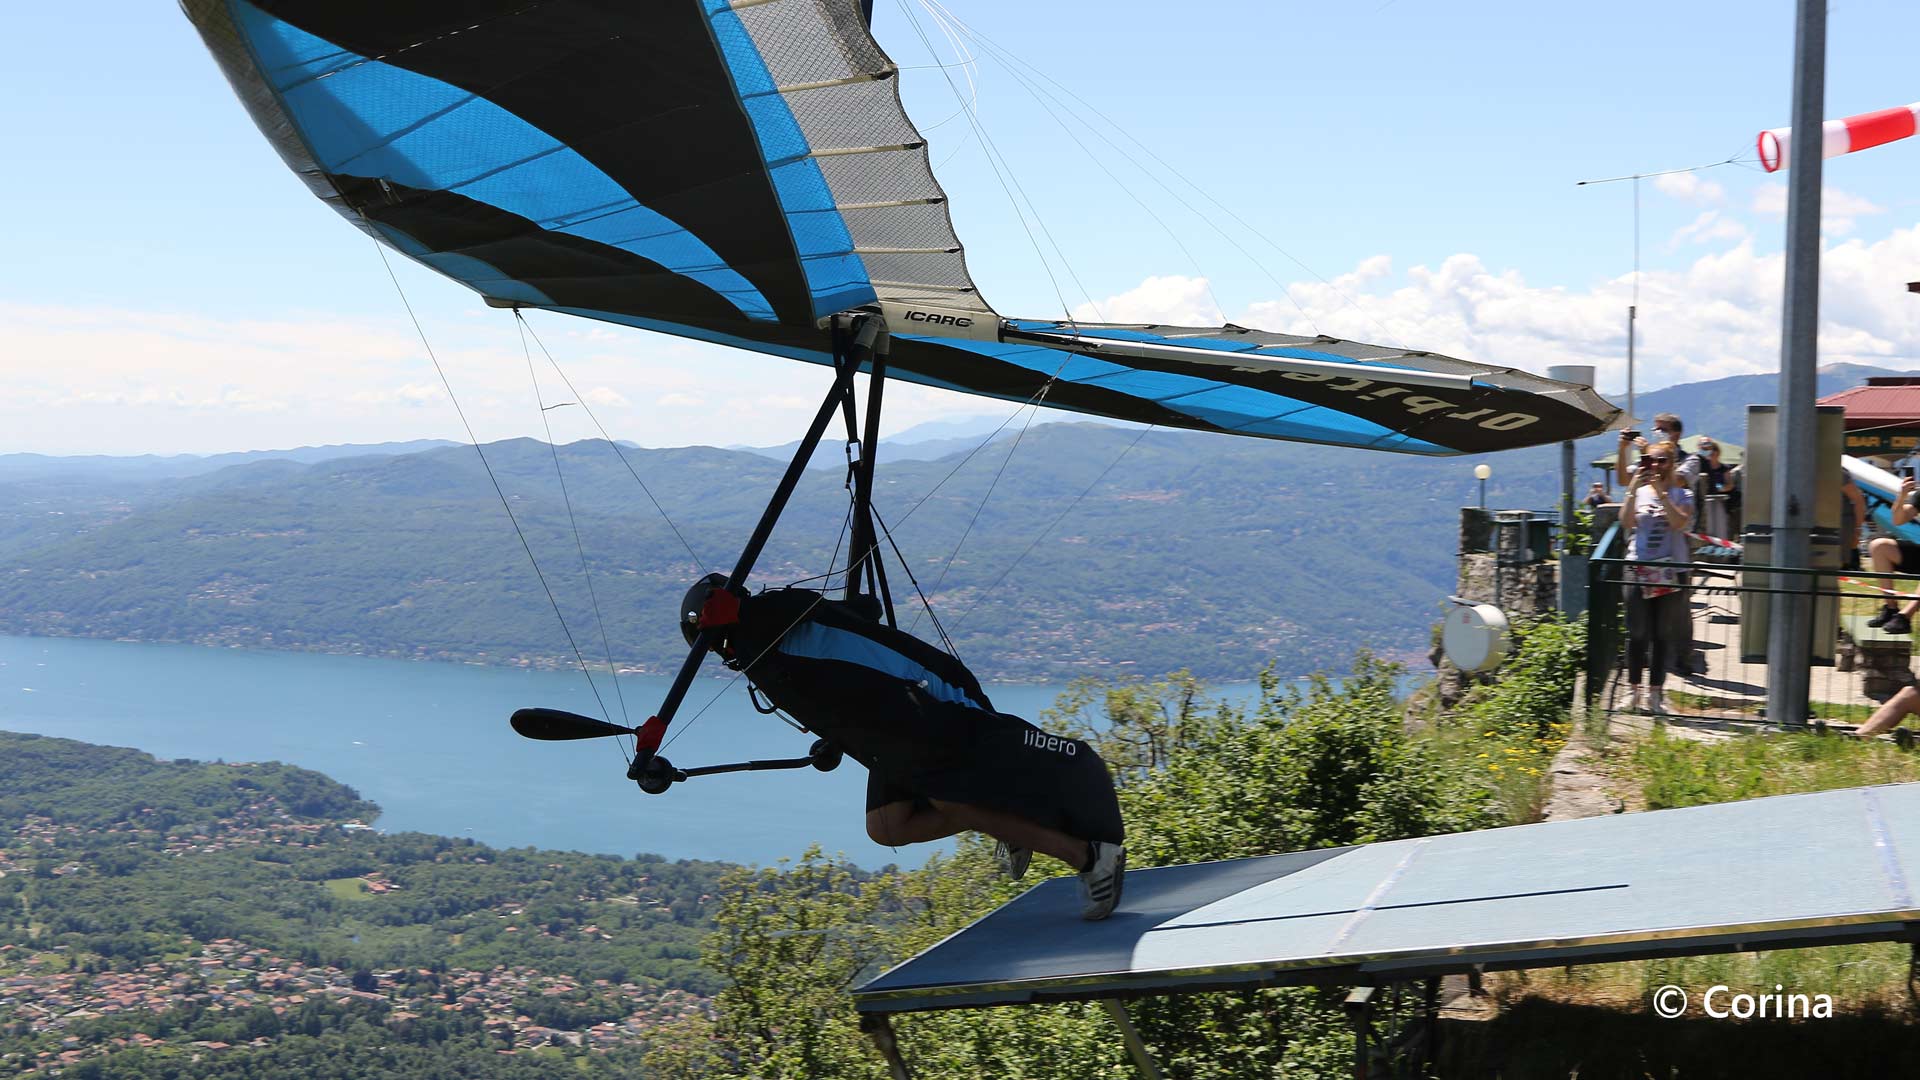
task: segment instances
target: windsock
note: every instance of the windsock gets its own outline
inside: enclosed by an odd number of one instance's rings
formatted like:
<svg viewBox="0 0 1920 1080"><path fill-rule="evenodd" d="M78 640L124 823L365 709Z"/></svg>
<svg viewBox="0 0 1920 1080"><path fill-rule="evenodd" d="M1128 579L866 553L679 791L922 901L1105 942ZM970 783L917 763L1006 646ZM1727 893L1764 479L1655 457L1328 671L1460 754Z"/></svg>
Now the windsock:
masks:
<svg viewBox="0 0 1920 1080"><path fill-rule="evenodd" d="M1920 129L1920 101L1912 104L1825 122L1822 126L1823 147L1821 156L1828 158L1865 149L1912 136ZM1766 172L1774 172L1786 167L1788 162L1791 128L1783 127L1760 132L1758 139L1759 161Z"/></svg>

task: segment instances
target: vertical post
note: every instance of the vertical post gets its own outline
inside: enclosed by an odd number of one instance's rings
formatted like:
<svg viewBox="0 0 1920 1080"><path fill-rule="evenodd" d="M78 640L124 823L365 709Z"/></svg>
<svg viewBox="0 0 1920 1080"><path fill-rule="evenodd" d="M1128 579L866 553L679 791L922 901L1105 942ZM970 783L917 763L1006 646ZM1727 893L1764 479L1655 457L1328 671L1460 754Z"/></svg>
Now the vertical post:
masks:
<svg viewBox="0 0 1920 1080"><path fill-rule="evenodd" d="M1635 413L1635 346L1637 305L1630 305L1628 315L1627 358L1627 416L1630 421L1638 423Z"/></svg>
<svg viewBox="0 0 1920 1080"><path fill-rule="evenodd" d="M1120 1031L1125 1045L1142 1080L1163 1080L1163 1075L1131 1021L1130 1016L1121 1002L1113 998L1102 998L1101 1003Z"/></svg>
<svg viewBox="0 0 1920 1080"><path fill-rule="evenodd" d="M900 1051L888 1017L881 1013L862 1013L859 1020L860 1029L869 1036L887 1063L891 1080L912 1080L912 1075Z"/></svg>
<svg viewBox="0 0 1920 1080"><path fill-rule="evenodd" d="M1816 478L1816 407L1822 159L1826 28L1826 0L1797 0L1790 164L1778 441L1773 477L1773 556L1775 565L1791 569L1809 568ZM1813 578L1806 575L1775 575L1775 608L1768 632L1768 719L1778 725L1805 725L1809 698Z"/></svg>
<svg viewBox="0 0 1920 1080"><path fill-rule="evenodd" d="M1343 1002L1343 1010L1355 1034L1355 1053L1353 1061L1353 1075L1356 1080L1367 1080L1370 1072L1370 1062L1373 1037L1372 1025L1375 988L1371 986L1356 986Z"/></svg>
<svg viewBox="0 0 1920 1080"><path fill-rule="evenodd" d="M1587 555L1573 552L1576 530L1575 512L1577 475L1575 442L1568 440L1560 444L1560 463L1562 496L1559 511L1561 541L1558 552L1557 577L1559 610L1569 618L1576 617L1587 608L1586 585ZM1550 366L1547 377L1560 381L1590 385L1596 380L1595 368L1583 365Z"/></svg>

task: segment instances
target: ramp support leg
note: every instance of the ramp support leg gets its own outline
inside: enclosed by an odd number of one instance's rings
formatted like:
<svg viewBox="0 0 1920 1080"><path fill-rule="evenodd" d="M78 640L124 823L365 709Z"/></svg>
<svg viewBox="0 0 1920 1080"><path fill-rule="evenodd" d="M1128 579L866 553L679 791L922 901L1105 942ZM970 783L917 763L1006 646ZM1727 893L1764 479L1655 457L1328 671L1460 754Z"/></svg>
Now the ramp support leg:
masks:
<svg viewBox="0 0 1920 1080"><path fill-rule="evenodd" d="M880 1013L865 1013L860 1016L859 1026L869 1036L887 1063L891 1080L912 1080L912 1075L899 1049L896 1038L887 1015Z"/></svg>
<svg viewBox="0 0 1920 1080"><path fill-rule="evenodd" d="M1124 1043L1142 1080L1163 1080L1163 1076L1132 1022L1122 1001L1112 998L1102 998L1101 1003L1119 1029Z"/></svg>
<svg viewBox="0 0 1920 1080"><path fill-rule="evenodd" d="M1343 1002L1343 1008L1355 1033L1355 1053L1353 1069L1354 1080L1366 1080L1370 1073L1370 1063L1374 1033L1372 1024L1373 1018L1375 987L1362 985L1354 988Z"/></svg>

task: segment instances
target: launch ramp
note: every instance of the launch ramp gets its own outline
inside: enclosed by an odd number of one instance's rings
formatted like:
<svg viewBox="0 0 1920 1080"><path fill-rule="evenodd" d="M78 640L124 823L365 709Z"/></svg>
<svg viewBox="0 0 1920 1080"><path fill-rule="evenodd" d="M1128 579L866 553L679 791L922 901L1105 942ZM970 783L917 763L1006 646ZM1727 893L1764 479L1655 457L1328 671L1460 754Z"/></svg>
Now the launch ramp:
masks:
<svg viewBox="0 0 1920 1080"><path fill-rule="evenodd" d="M971 926L858 988L853 999L875 1028L887 1013L1305 983L1385 985L1448 973L1880 940L1920 941L1920 783L1832 791L1131 872L1120 908L1103 923L1080 922L1076 884L1070 877L1042 883Z"/></svg>

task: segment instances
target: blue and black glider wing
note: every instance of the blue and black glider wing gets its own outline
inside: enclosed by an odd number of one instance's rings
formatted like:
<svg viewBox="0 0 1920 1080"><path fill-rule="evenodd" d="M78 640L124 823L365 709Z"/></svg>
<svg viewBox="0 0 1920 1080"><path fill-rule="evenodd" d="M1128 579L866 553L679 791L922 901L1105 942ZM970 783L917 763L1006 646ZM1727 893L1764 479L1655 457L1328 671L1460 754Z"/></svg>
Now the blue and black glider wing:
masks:
<svg viewBox="0 0 1920 1080"><path fill-rule="evenodd" d="M900 105L895 67L871 36L861 0L183 0L183 6L260 128L318 196L376 239L471 287L497 306L543 308L822 364L832 363L831 318L853 310L886 315L892 377L1009 400L1044 398L1054 408L1173 427L1424 454L1478 452L1570 439L1604 430L1619 412L1588 388L1420 352L1241 329L1071 324L1003 319L978 296L921 137Z"/></svg>

